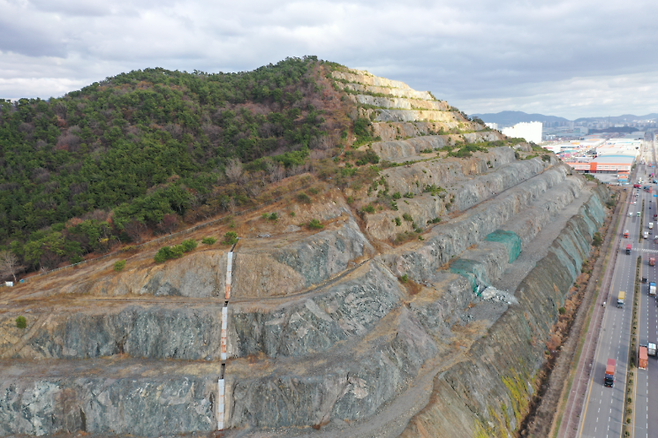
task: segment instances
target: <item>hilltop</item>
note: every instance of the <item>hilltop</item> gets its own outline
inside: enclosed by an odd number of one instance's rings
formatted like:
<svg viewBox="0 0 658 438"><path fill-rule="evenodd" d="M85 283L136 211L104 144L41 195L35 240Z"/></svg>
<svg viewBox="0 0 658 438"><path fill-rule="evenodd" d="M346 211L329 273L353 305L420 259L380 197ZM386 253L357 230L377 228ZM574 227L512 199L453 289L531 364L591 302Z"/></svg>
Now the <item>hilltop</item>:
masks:
<svg viewBox="0 0 658 438"><path fill-rule="evenodd" d="M333 77L332 72L347 71L345 67L308 57L289 59L248 72L230 73L179 72L156 68L121 74L50 101L27 99L0 104L0 247L12 249L24 271L54 268L116 249L122 244L139 243L159 235L165 235L218 215L258 205L261 194L282 178L310 172L338 187L368 176L368 166L379 162L374 154L344 154L355 167L348 172L327 160L353 145L369 144L378 139L396 139L421 134L453 134L455 141L467 142L458 135L484 129L472 123L457 111L448 112L454 120L426 124L426 128L391 132L372 126L376 104L385 103L388 109L380 117L397 121L396 105L416 105L423 110L444 111L448 107L422 92L408 101L389 99L378 89L360 91L359 97L344 77Z"/></svg>
<svg viewBox="0 0 658 438"><path fill-rule="evenodd" d="M256 437L329 437L508 436L519 432L532 409L581 299L573 281L585 282L593 243L614 204L607 187L575 173L548 151L490 130L426 91L418 91L401 82L306 57L262 68L270 84L281 83L283 99L243 97L216 108L192 88L208 83L210 74L149 71L155 78L146 81L143 72L133 72L135 79L93 85L90 90L108 94L92 121L112 116L112 125L97 128L96 151L57 149L57 139L71 128L62 122L42 149L70 164L48 168L62 182L93 166L84 196L96 196L105 177L127 173L115 183L145 187L114 206L79 205L81 214L30 230L15 223L7 240L28 262L45 267L54 249L87 245L100 258L28 278L27 282L0 291L0 436L75 434L90 436L195 436ZM178 93L189 117L179 119L177 110L160 111L167 103L118 107L107 100L133 95ZM21 104L3 114L4 126L15 126L22 139L9 153L29 146L19 113ZM251 73L228 75L233 91L261 89ZM69 98L72 110L98 105L82 91ZM147 173L123 151L130 147L148 154ZM26 112L44 114L55 102L28 102ZM145 108L170 120L164 125L138 115ZM121 133L123 140L106 139L107 132ZM122 157L117 166L105 161L107 156ZM67 192L58 182L49 194ZM18 185L13 193L35 194ZM29 182L46 187L51 180ZM233 122L222 125L226 111Z"/></svg>

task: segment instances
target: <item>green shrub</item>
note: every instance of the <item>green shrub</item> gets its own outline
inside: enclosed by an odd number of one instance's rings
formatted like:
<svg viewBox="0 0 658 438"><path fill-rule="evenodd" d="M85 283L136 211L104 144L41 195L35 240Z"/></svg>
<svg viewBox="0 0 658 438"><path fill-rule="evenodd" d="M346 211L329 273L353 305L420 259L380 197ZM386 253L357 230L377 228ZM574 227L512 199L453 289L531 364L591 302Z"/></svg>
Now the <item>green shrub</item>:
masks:
<svg viewBox="0 0 658 438"><path fill-rule="evenodd" d="M182 257L184 253L184 249L182 245L175 245L170 248L170 253L169 251L170 257L168 258L180 258Z"/></svg>
<svg viewBox="0 0 658 438"><path fill-rule="evenodd" d="M375 152L371 151L367 151L362 157L354 163L358 166L362 166L368 164L378 164L380 159L378 155Z"/></svg>
<svg viewBox="0 0 658 438"><path fill-rule="evenodd" d="M407 274L403 274L399 279L402 283L406 283L408 280L408 276Z"/></svg>
<svg viewBox="0 0 658 438"><path fill-rule="evenodd" d="M404 213L402 217L403 217L404 220L409 222L413 222L413 220L412 216L407 213Z"/></svg>
<svg viewBox="0 0 658 438"><path fill-rule="evenodd" d="M403 196L399 193L401 192L395 192L392 196L393 199L396 200L400 199Z"/></svg>
<svg viewBox="0 0 658 438"><path fill-rule="evenodd" d="M80 263L80 262L84 261L84 258L77 254L75 255L69 259L69 262L72 264Z"/></svg>
<svg viewBox="0 0 658 438"><path fill-rule="evenodd" d="M398 217L397 216L394 220L394 221L396 225L397 226L401 226L401 219Z"/></svg>
<svg viewBox="0 0 658 438"><path fill-rule="evenodd" d="M18 316L15 321L16 321L16 327L20 329L25 329L27 325L26 322L26 318L23 316Z"/></svg>
<svg viewBox="0 0 658 438"><path fill-rule="evenodd" d="M374 213L375 211L375 209L373 205L371 204L367 204L369 205L364 206L362 210L365 213Z"/></svg>
<svg viewBox="0 0 658 438"><path fill-rule="evenodd" d="M308 192L312 194L312 195L316 195L318 194L320 190L319 189L315 187L312 187L308 189Z"/></svg>
<svg viewBox="0 0 658 438"><path fill-rule="evenodd" d="M311 199L306 193L302 192L297 195L297 201L303 203L308 204L312 203L312 200Z"/></svg>
<svg viewBox="0 0 658 438"><path fill-rule="evenodd" d="M408 199L414 198L414 194L411 192L409 192L404 195L405 198L410 198Z"/></svg>
<svg viewBox="0 0 658 438"><path fill-rule="evenodd" d="M166 246L159 249L154 258L156 263L161 263L167 260L172 259L183 257L184 249L182 245L176 245L174 246Z"/></svg>
<svg viewBox="0 0 658 438"><path fill-rule="evenodd" d="M238 236L236 232L228 232L224 235L224 239L223 243L227 245L233 245L237 243L238 241Z"/></svg>
<svg viewBox="0 0 658 438"><path fill-rule="evenodd" d="M167 256L168 252L165 248L169 249L167 248L169 247L163 247L158 250L154 257L154 261L157 263L161 263L165 262L168 258Z"/></svg>
<svg viewBox="0 0 658 438"><path fill-rule="evenodd" d="M202 244L209 245L216 243L217 239L212 237L205 237L203 238L202 239Z"/></svg>
<svg viewBox="0 0 658 438"><path fill-rule="evenodd" d="M321 229L324 227L322 223L317 219L312 219L307 225L308 228L311 229Z"/></svg>
<svg viewBox="0 0 658 438"><path fill-rule="evenodd" d="M427 225L431 224L435 224L441 222L441 218L437 217L433 219L427 221Z"/></svg>
<svg viewBox="0 0 658 438"><path fill-rule="evenodd" d="M426 192L430 193L434 196L442 194L445 196L444 192L446 192L445 188L439 187L435 186L437 185L431 184L433 185L428 185L424 188L424 192Z"/></svg>
<svg viewBox="0 0 658 438"><path fill-rule="evenodd" d="M181 243L180 247L181 246L183 250L183 252L189 252L197 248L198 244L197 240L192 239L188 239L190 240L185 240Z"/></svg>
<svg viewBox="0 0 658 438"><path fill-rule="evenodd" d="M114 263L114 271L121 271L125 268L126 262L126 260L120 260Z"/></svg>
<svg viewBox="0 0 658 438"><path fill-rule="evenodd" d="M558 310L559 314L563 315L564 314L566 313L566 309L564 307L560 307Z"/></svg>
<svg viewBox="0 0 658 438"><path fill-rule="evenodd" d="M593 245L597 247L598 247L602 244L603 240L601 234L598 232L596 232L593 237Z"/></svg>
<svg viewBox="0 0 658 438"><path fill-rule="evenodd" d="M276 212L274 212L270 214L268 218L269 220L274 221L278 220L278 216Z"/></svg>

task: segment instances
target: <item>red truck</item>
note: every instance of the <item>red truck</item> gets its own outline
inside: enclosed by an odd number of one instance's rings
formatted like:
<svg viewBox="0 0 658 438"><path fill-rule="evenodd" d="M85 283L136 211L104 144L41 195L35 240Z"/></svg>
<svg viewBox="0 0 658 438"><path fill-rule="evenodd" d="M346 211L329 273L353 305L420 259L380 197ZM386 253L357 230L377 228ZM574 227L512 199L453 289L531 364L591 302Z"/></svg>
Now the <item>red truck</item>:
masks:
<svg viewBox="0 0 658 438"><path fill-rule="evenodd" d="M625 230L623 235L625 239L626 238L629 238L629 231L627 230Z"/></svg>
<svg viewBox="0 0 658 438"><path fill-rule="evenodd" d="M613 359L608 359L606 367L604 382L604 386L609 387L613 387L614 383L614 374L616 365L616 361Z"/></svg>
<svg viewBox="0 0 658 438"><path fill-rule="evenodd" d="M650 259L649 257L649 266L655 266L655 258L651 257Z"/></svg>
<svg viewBox="0 0 658 438"><path fill-rule="evenodd" d="M626 254L630 255L631 254L631 250L632 248L631 244L627 244L626 247Z"/></svg>
<svg viewBox="0 0 658 438"><path fill-rule="evenodd" d="M643 370L647 370L648 356L647 347L645 346L640 346L638 354L638 368Z"/></svg>

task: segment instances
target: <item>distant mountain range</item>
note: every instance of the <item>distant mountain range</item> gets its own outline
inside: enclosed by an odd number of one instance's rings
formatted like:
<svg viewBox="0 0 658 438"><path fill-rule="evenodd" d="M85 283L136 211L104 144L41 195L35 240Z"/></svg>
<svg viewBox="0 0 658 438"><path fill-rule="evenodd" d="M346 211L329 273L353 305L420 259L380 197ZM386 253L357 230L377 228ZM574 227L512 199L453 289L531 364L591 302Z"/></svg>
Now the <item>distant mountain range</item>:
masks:
<svg viewBox="0 0 658 438"><path fill-rule="evenodd" d="M470 117L476 117L487 123L496 123L502 126L511 126L517 123L538 121L544 123L548 123L563 122L561 123L571 122L571 120L562 117L539 114L530 114L520 111L504 111L497 113L473 114ZM653 113L643 116L628 115L601 117L579 118L573 122L588 122L593 123L607 121L613 123L619 123L630 122L634 120L647 120L649 119L658 120L658 114Z"/></svg>
<svg viewBox="0 0 658 438"><path fill-rule="evenodd" d="M517 123L538 121L543 123L550 122L570 122L566 118L554 116L548 116L540 114L530 114L519 111L503 111L498 113L474 114L470 117L476 117L487 123L496 123L503 126L511 126Z"/></svg>

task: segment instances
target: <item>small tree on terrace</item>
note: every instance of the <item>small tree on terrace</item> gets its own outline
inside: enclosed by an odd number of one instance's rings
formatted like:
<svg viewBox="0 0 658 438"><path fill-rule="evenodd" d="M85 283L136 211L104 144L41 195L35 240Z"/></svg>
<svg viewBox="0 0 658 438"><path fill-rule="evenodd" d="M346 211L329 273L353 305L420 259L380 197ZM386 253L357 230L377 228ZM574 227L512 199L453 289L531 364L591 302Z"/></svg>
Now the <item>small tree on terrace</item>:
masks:
<svg viewBox="0 0 658 438"><path fill-rule="evenodd" d="M18 257L12 252L8 250L0 251L0 271L4 277L9 274L13 275L14 282L17 282L15 274L21 270L22 266L20 265Z"/></svg>

